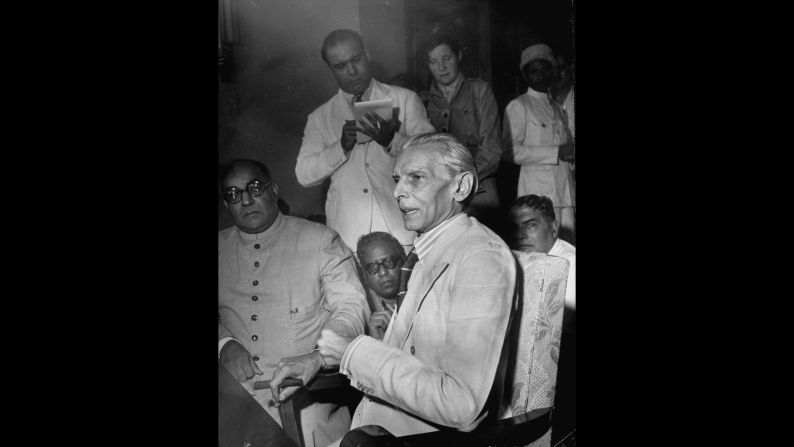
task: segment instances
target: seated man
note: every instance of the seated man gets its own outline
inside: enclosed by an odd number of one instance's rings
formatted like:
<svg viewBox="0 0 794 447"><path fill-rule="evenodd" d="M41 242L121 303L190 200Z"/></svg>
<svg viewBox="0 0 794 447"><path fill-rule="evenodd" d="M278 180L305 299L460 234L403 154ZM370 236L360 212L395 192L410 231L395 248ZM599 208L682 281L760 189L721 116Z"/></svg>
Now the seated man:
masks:
<svg viewBox="0 0 794 447"><path fill-rule="evenodd" d="M566 308L575 311L576 285L576 250L574 246L558 237L559 231L559 223L556 218L552 201L548 197L531 194L519 197L513 202L511 209L511 217L514 228L514 246L516 250L526 252L538 252L566 258L569 262L565 303Z"/></svg>
<svg viewBox="0 0 794 447"><path fill-rule="evenodd" d="M407 230L418 232L415 246L404 262L404 266L413 266L404 299L398 299L398 306L382 341L370 336L349 337L325 329L317 345L328 365L340 365L340 371L350 378L351 384L366 393L353 416L352 429L368 425L379 425L396 437L448 429L472 431L489 413L493 388L502 383L497 374L509 320L515 301L516 271L515 260L507 245L493 232L464 213L477 187L476 167L470 151L450 134L419 134L404 145L394 168L395 189L393 194L398 203Z"/></svg>
<svg viewBox="0 0 794 447"><path fill-rule="evenodd" d="M225 202L235 225L219 232L218 310L219 316L219 359L224 368L242 384L277 422L281 423L276 403L271 398L271 390L253 390L253 382L287 372L308 382L322 368L323 362L318 352L312 352L323 328L329 328L352 337L363 334L369 311L350 251L335 231L321 224L281 214L277 205L278 187L263 164L252 160L237 160L226 166L221 175L221 185ZM305 445L326 445L346 432L350 423L349 409L330 402L312 403L301 411L301 423ZM287 394L297 391L297 386L283 390Z"/></svg>
<svg viewBox="0 0 794 447"><path fill-rule="evenodd" d="M364 235L359 239L356 250L363 272L364 281L373 299L371 301L377 310L373 312L368 321L368 327L369 335L378 340L382 339L397 303L397 295L404 250L399 241L389 233L383 232L375 232Z"/></svg>

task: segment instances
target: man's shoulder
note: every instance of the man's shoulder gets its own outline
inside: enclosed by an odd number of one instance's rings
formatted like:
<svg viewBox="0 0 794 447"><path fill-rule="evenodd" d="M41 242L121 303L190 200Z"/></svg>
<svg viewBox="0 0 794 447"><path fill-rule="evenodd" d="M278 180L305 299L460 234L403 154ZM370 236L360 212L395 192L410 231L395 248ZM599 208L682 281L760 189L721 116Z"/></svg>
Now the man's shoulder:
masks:
<svg viewBox="0 0 794 447"><path fill-rule="evenodd" d="M222 241L227 240L236 233L237 229L236 226L233 225L229 227L218 231L219 237L219 242Z"/></svg>
<svg viewBox="0 0 794 447"><path fill-rule="evenodd" d="M284 219L289 231L298 233L303 237L310 238L314 240L321 238L332 238L338 235L336 231L326 225L300 217L284 215Z"/></svg>
<svg viewBox="0 0 794 447"><path fill-rule="evenodd" d="M419 97L417 93L412 90L402 87L394 85L388 84L375 80L376 84L385 94L390 95L401 97L409 96L413 95Z"/></svg>
<svg viewBox="0 0 794 447"><path fill-rule="evenodd" d="M468 223L463 222L468 226L462 233L456 236L453 244L454 250L462 254L472 253L481 250L491 250L495 249L510 255L510 249L502 239L486 226L471 217L467 217Z"/></svg>
<svg viewBox="0 0 794 447"><path fill-rule="evenodd" d="M558 238L549 253L551 255L569 258L575 258L576 254L576 250L575 246L562 239Z"/></svg>

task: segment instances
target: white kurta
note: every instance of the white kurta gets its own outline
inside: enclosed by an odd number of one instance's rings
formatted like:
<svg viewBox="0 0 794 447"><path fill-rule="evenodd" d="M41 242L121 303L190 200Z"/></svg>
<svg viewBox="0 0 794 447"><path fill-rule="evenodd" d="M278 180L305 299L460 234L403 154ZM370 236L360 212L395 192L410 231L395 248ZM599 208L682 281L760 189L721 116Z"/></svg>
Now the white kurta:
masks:
<svg viewBox="0 0 794 447"><path fill-rule="evenodd" d="M547 95L529 88L527 92L509 103L505 112L503 135L505 158L521 166L518 184L518 196L530 194L544 195L551 199L555 208L575 207L574 181L570 163L559 159L558 154L559 146L569 142L569 136L563 118L563 112L560 106L550 101Z"/></svg>

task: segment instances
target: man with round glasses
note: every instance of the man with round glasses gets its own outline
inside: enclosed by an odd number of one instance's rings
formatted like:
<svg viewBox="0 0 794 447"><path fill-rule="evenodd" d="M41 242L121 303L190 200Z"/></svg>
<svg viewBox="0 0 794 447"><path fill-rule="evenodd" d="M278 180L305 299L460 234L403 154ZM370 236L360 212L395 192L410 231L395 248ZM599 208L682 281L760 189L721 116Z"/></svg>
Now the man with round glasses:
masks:
<svg viewBox="0 0 794 447"><path fill-rule="evenodd" d="M374 232L362 236L357 243L357 255L364 273L363 278L373 297L371 301L377 309L370 316L368 323L368 329L369 335L381 341L397 304L397 293L399 288L401 268L404 255L403 247L395 237L385 232Z"/></svg>
<svg viewBox="0 0 794 447"><path fill-rule="evenodd" d="M340 331L354 337L364 333L369 311L362 287L356 273L351 251L342 241L337 232L321 224L281 214L278 207L278 189L264 164L251 160L237 160L224 167L221 178L224 201L235 225L219 232L218 312L219 316L219 361L254 397L276 421L281 422L271 389L253 390L253 381L270 379L279 373L288 372L308 383L325 364L318 352L313 351L322 329ZM301 411L301 426L306 445L326 445L343 434L350 427L349 409L332 402L310 404ZM279 397L282 401L296 391L297 387L284 388Z"/></svg>

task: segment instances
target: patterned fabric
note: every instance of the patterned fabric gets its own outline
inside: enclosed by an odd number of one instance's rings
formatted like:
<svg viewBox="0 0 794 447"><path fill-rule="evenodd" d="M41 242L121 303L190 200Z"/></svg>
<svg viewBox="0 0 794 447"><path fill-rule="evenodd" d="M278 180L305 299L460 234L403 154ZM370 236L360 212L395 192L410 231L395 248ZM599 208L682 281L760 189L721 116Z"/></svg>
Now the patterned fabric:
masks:
<svg viewBox="0 0 794 447"><path fill-rule="evenodd" d="M515 316L510 336L514 347L507 373L506 388L507 408L503 409L501 418L507 418L541 408L553 407L554 401L567 276L569 264L566 259L541 253L528 253L513 251L523 272L520 308Z"/></svg>
<svg viewBox="0 0 794 447"><path fill-rule="evenodd" d="M407 285L414 266L418 259L415 248L412 248L403 262L401 269L400 281L397 296L397 308L399 308L405 296L407 289Z"/></svg>

